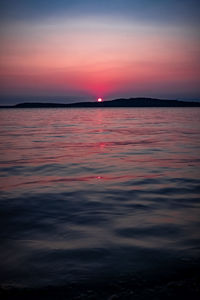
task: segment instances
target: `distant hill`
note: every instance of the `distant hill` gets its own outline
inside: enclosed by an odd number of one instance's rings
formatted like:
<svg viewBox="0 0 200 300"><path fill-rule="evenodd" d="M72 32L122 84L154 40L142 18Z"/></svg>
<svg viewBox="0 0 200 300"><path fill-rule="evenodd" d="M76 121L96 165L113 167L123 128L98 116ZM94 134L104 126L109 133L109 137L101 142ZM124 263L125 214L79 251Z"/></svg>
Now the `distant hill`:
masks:
<svg viewBox="0 0 200 300"><path fill-rule="evenodd" d="M12 106L0 106L0 108L88 108L111 107L200 107L200 102L178 101L180 100L165 100L150 98L132 98L126 99L120 98L122 99L117 99L108 101L98 102L83 102L67 104L53 103L48 103L32 102L22 103Z"/></svg>

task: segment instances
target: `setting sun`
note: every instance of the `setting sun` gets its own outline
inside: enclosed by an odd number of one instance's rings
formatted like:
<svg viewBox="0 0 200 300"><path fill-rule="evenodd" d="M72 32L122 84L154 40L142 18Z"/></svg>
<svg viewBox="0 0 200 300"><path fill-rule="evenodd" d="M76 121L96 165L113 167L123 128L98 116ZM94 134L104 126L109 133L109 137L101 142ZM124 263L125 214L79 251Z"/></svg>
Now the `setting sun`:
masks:
<svg viewBox="0 0 200 300"><path fill-rule="evenodd" d="M98 100L98 102L102 102L102 98L98 98L97 102Z"/></svg>

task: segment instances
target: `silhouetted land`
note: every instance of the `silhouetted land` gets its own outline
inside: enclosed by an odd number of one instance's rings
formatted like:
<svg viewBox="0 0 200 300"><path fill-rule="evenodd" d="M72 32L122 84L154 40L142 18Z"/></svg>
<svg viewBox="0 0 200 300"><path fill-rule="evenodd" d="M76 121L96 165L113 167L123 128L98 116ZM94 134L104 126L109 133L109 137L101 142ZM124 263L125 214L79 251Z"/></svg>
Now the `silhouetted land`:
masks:
<svg viewBox="0 0 200 300"><path fill-rule="evenodd" d="M200 102L178 101L180 100L165 100L150 98L133 98L127 99L119 98L121 99L109 100L111 101L97 102L82 102L66 104L56 103L50 103L32 102L22 103L12 106L0 106L0 108L88 108L111 107L200 107Z"/></svg>

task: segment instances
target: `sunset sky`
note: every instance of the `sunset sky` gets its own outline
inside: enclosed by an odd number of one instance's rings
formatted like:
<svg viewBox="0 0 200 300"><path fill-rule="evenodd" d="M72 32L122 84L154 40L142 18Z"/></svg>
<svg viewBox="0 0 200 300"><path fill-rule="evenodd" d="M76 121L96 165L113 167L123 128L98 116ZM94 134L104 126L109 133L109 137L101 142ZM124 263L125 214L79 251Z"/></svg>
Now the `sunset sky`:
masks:
<svg viewBox="0 0 200 300"><path fill-rule="evenodd" d="M94 100L99 97L106 99L112 99L122 97L133 97L142 96L175 99L200 99L200 5L200 0L74 0L2 0L0 4L0 18L1 22L0 41L1 45L0 56L0 95L1 103L9 102L9 98L22 97L54 97L78 100Z"/></svg>

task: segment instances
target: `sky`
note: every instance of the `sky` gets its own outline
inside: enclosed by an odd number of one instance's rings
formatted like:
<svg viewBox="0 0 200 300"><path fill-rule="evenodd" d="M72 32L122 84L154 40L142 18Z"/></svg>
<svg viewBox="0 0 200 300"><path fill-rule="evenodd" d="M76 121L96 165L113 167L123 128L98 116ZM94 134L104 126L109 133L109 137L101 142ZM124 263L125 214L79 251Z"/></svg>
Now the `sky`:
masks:
<svg viewBox="0 0 200 300"><path fill-rule="evenodd" d="M153 97L167 99L185 99L189 100L200 99L200 0L70 0L17 0L0 0L0 100L3 105L12 102L19 102L20 97L29 101L36 99L71 102L75 101L96 100L99 96L106 100L123 97Z"/></svg>

